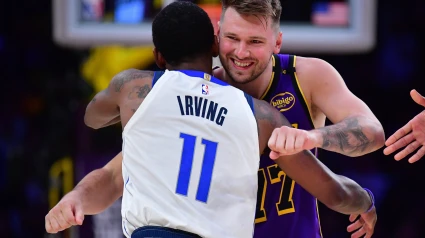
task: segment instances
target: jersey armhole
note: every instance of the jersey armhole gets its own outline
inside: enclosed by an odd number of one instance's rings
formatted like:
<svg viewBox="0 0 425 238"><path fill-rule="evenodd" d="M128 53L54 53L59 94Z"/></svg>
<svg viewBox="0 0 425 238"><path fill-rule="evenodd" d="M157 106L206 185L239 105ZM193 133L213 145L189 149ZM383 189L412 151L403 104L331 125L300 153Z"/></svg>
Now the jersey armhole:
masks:
<svg viewBox="0 0 425 238"><path fill-rule="evenodd" d="M251 109L251 110L255 116L255 114L254 105L252 96L251 96L244 92L244 95Z"/></svg>
<svg viewBox="0 0 425 238"><path fill-rule="evenodd" d="M284 62L285 61L281 60L281 69L286 71L286 74L292 75L293 74L296 72L295 63L295 56L293 55L288 55L288 60Z"/></svg>
<svg viewBox="0 0 425 238"><path fill-rule="evenodd" d="M164 73L166 71L154 71L154 75L152 79L152 88L158 80Z"/></svg>

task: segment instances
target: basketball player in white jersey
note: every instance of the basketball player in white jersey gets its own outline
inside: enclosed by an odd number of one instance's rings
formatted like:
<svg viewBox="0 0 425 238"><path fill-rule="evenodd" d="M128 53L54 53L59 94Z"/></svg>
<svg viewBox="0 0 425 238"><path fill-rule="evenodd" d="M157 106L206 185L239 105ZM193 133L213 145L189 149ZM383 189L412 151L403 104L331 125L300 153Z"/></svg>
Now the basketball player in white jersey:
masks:
<svg viewBox="0 0 425 238"><path fill-rule="evenodd" d="M156 17L152 26L155 58L159 67L167 69L166 73L135 70L126 70L113 78L108 88L96 95L87 108L85 119L86 124L94 128L101 128L121 121L123 128L123 146L122 177L108 182L110 186L120 186L123 197L122 209L123 231L126 236L135 238L146 237L252 237L257 196L257 176L260 152L264 151L274 129L283 126L290 126L289 122L276 110L266 102L257 100L211 76L212 70L212 57L217 55L217 43L213 33L213 27L207 14L196 5L189 2L175 2L163 9ZM373 207L373 202L366 191L353 181L334 174L325 167L307 150L298 154L279 158L275 161L285 172L330 208L347 214L362 213ZM101 190L112 191L105 187L99 187L97 191L79 191L79 184L73 192L82 201L69 206L56 206L46 217L46 230L52 234L73 225L82 224L82 214L93 214L103 200L116 198L116 193L106 194ZM120 168L121 163L114 163L111 167Z"/></svg>

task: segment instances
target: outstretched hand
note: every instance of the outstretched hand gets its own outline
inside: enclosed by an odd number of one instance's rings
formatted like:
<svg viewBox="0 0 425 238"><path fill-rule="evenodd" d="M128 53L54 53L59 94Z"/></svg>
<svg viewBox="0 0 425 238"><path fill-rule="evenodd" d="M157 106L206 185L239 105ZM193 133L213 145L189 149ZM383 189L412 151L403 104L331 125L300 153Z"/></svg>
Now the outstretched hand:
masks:
<svg viewBox="0 0 425 238"><path fill-rule="evenodd" d="M355 214L350 215L349 219L352 224L351 224L347 227L347 231L351 233L352 232L351 238L359 238L364 236L364 238L371 238L374 232L374 230L377 220L377 216L376 209L374 206L373 209L366 213L360 214L359 220L355 220L359 215Z"/></svg>
<svg viewBox="0 0 425 238"><path fill-rule="evenodd" d="M405 147L402 151L398 152L393 158L398 161L404 158L408 155L415 151L416 149L420 148L414 155L409 158L409 162L413 163L417 161L422 158L425 154L425 110L424 110L416 116L405 125L388 138L385 144L388 147L384 149L384 155L389 155L398 150ZM425 98L415 90L411 90L410 94L413 100L418 104L425 107Z"/></svg>

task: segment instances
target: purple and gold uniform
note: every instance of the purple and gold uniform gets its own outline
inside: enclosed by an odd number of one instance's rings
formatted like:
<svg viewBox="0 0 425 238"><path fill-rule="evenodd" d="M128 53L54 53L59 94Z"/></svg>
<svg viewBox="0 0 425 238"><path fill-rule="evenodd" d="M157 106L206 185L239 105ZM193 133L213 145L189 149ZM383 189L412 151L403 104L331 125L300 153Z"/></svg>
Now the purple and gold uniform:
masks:
<svg viewBox="0 0 425 238"><path fill-rule="evenodd" d="M258 172L258 190L254 237L257 238L318 238L322 237L318 213L317 200L289 177L269 158L269 152L265 152L261 157L260 164L260 168ZM279 54L272 57L273 63L273 70L272 79L266 91L261 99L267 101L284 115L294 127L306 130L314 129L314 125L305 98L301 89L295 73L296 60L296 56ZM317 155L316 150L311 151Z"/></svg>

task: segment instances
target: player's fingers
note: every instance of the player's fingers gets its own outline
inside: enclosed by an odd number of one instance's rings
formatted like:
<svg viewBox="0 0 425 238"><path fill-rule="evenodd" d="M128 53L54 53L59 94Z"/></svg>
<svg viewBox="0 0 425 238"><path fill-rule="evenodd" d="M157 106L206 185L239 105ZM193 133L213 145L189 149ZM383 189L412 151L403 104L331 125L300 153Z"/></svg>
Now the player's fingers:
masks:
<svg viewBox="0 0 425 238"><path fill-rule="evenodd" d="M359 238L363 236L365 233L366 235L366 230L364 226L362 227L351 235L351 238Z"/></svg>
<svg viewBox="0 0 425 238"><path fill-rule="evenodd" d="M52 229L52 233L58 233L56 232L60 231L60 226L55 216L52 216L50 220L50 222Z"/></svg>
<svg viewBox="0 0 425 238"><path fill-rule="evenodd" d="M277 128L273 130L272 134L269 139L268 142L268 146L272 151L276 149L276 144L277 136L279 128Z"/></svg>
<svg viewBox="0 0 425 238"><path fill-rule="evenodd" d="M286 139L288 132L287 128L283 127L279 129L276 140L276 149L274 151L282 153L286 153L285 147Z"/></svg>
<svg viewBox="0 0 425 238"><path fill-rule="evenodd" d="M45 226L46 232L51 233L55 232L54 231L50 221L51 217L50 219L50 214L48 214L47 216L46 214L45 221Z"/></svg>
<svg viewBox="0 0 425 238"><path fill-rule="evenodd" d="M280 157L280 153L273 151L271 151L269 155L269 157L273 160L275 160L279 158Z"/></svg>
<svg viewBox="0 0 425 238"><path fill-rule="evenodd" d="M66 207L61 209L61 213L64 221L65 221L68 226L67 228L74 225L78 225L77 224L75 220L74 214L71 208L72 207Z"/></svg>
<svg viewBox="0 0 425 238"><path fill-rule="evenodd" d="M286 153L293 153L295 149L295 142L297 134L296 129L292 129L287 131L289 132L286 134L285 146L285 149Z"/></svg>
<svg viewBox="0 0 425 238"><path fill-rule="evenodd" d="M408 159L409 163L414 163L422 158L425 154L425 146L423 146L410 158Z"/></svg>
<svg viewBox="0 0 425 238"><path fill-rule="evenodd" d="M368 229L365 228L366 232L365 236L363 237L372 237L372 236L374 233L374 228Z"/></svg>
<svg viewBox="0 0 425 238"><path fill-rule="evenodd" d="M415 141L406 146L406 148L401 151L394 156L394 159L398 161L404 158L405 157L409 154L415 151L420 146L419 142Z"/></svg>
<svg viewBox="0 0 425 238"><path fill-rule="evenodd" d="M59 231L61 231L71 226L68 222L66 222L65 218L64 218L62 213L60 211L57 217L56 215L56 221L58 222L59 226Z"/></svg>
<svg viewBox="0 0 425 238"><path fill-rule="evenodd" d="M412 130L411 124L409 121L407 124L398 130L386 140L385 145L388 146L389 146L394 143L399 139L406 135L407 134Z"/></svg>
<svg viewBox="0 0 425 238"><path fill-rule="evenodd" d="M300 132L296 138L294 146L295 151L299 152L300 151L304 149L305 148L303 148L307 138L306 139L307 134L302 131L300 131Z"/></svg>
<svg viewBox="0 0 425 238"><path fill-rule="evenodd" d="M75 213L75 220L78 225L82 225L84 220L84 214L82 210L82 208L81 210L78 206L75 210L74 215Z"/></svg>
<svg viewBox="0 0 425 238"><path fill-rule="evenodd" d="M424 97L414 89L415 90L411 90L410 94L413 100L418 104L423 106L424 108L425 106L425 97Z"/></svg>
<svg viewBox="0 0 425 238"><path fill-rule="evenodd" d="M351 224L347 227L347 231L351 233L352 232L353 232L361 227L362 227L363 224L362 224L360 220L357 220L357 221Z"/></svg>
<svg viewBox="0 0 425 238"><path fill-rule="evenodd" d="M407 145L415 139L415 138L412 133L409 134L401 138L394 143L389 146L388 147L384 149L384 154L387 155L388 155L401 148Z"/></svg>
<svg viewBox="0 0 425 238"><path fill-rule="evenodd" d="M354 222L359 215L357 214L351 214L349 217L349 221L352 222Z"/></svg>

